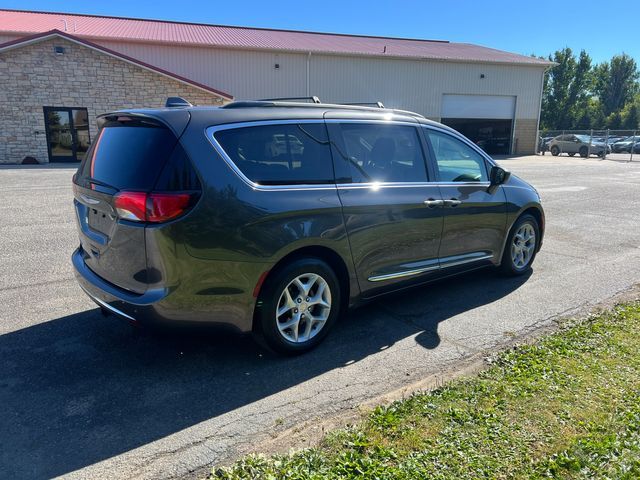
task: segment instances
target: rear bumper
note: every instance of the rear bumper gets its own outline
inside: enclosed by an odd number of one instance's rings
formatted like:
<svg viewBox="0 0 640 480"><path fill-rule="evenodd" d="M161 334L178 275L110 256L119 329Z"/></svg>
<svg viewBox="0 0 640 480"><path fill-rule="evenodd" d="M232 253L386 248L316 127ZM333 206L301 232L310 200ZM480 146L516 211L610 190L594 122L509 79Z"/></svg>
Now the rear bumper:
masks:
<svg viewBox="0 0 640 480"><path fill-rule="evenodd" d="M72 262L76 279L80 286L93 301L102 308L118 316L130 321L143 323L156 320L163 320L155 310L154 306L163 300L169 293L167 289L160 289L150 290L142 294L136 294L117 287L106 281L89 269L85 263L81 249L77 248L72 255Z"/></svg>
<svg viewBox="0 0 640 480"><path fill-rule="evenodd" d="M186 278L183 285L170 288L155 288L147 290L144 294L136 294L113 285L92 271L85 263L82 248L77 248L72 255L75 276L80 286L91 299L104 310L128 321L143 325L166 325L179 323L184 324L195 323L200 324L205 323L240 332L248 332L252 330L253 312L255 305L255 299L252 294L253 286L238 290L237 294L231 294L223 289L217 291L196 291L196 287ZM251 268L259 273L261 266L257 265ZM259 274L247 275L257 278Z"/></svg>

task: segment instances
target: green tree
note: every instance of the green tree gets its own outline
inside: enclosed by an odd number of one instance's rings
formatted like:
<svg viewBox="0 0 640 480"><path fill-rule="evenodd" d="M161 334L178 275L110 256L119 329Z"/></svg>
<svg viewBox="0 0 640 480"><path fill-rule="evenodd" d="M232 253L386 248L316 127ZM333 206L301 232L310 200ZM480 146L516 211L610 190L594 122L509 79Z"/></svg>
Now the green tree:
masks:
<svg viewBox="0 0 640 480"><path fill-rule="evenodd" d="M583 123L588 109L590 93L593 79L591 72L592 68L590 57L583 49L577 59L570 48L567 47L556 52L548 58L557 64L549 70L543 86L543 101L542 122L543 128L560 129L566 129L575 128L579 123Z"/></svg>
<svg viewBox="0 0 640 480"><path fill-rule="evenodd" d="M596 66L594 70L595 84L595 92L599 98L605 115L609 116L613 113L621 111L628 102L632 100L634 95L638 92L638 85L637 81L639 76L635 60L626 54L615 55L610 62L605 62Z"/></svg>
<svg viewBox="0 0 640 480"><path fill-rule="evenodd" d="M629 130L637 130L640 124L640 117L637 104L633 103L629 107L623 114L623 118L622 127Z"/></svg>
<svg viewBox="0 0 640 480"><path fill-rule="evenodd" d="M622 127L622 117L620 113L621 112L612 112L607 118L607 128L615 130L621 129Z"/></svg>

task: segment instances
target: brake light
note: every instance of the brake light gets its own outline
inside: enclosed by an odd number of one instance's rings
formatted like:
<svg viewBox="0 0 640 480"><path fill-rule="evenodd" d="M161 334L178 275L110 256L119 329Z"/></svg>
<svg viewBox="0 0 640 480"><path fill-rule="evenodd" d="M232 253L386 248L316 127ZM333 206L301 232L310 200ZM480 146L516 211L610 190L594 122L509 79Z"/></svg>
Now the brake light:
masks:
<svg viewBox="0 0 640 480"><path fill-rule="evenodd" d="M142 222L146 221L146 207L148 194L143 192L119 192L114 199L114 205L119 217L123 219Z"/></svg>
<svg viewBox="0 0 640 480"><path fill-rule="evenodd" d="M114 199L114 205L119 217L130 221L158 223L167 221L175 218L181 215L189 208L192 203L192 194L188 193L160 193L128 192L124 191L117 194Z"/></svg>
<svg viewBox="0 0 640 480"><path fill-rule="evenodd" d="M191 199L191 195L187 193L171 193L165 194L153 193L149 195L148 204L147 221L152 222L161 222L169 220L178 216L185 212L189 206Z"/></svg>

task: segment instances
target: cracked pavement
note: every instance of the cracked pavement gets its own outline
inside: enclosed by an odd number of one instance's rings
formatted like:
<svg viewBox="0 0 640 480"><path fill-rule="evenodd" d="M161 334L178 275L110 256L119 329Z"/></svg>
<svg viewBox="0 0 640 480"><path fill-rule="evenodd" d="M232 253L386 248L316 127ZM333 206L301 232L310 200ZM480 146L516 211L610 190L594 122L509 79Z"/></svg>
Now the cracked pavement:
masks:
<svg viewBox="0 0 640 480"><path fill-rule="evenodd" d="M388 296L348 314L319 349L298 358L277 358L248 339L206 330L163 335L144 333L114 318L103 318L74 282L69 257L77 242L72 209L70 184L73 168L50 166L28 168L0 167L0 403L4 417L0 425L0 478L167 478L205 475L211 465L227 462L294 426L337 415L372 399L434 374L455 368L471 357L507 345L515 338L549 325L558 317L580 312L640 282L640 162L632 163L546 156L500 160L501 164L538 187L547 213L547 238L530 277L504 279L487 270Z"/></svg>

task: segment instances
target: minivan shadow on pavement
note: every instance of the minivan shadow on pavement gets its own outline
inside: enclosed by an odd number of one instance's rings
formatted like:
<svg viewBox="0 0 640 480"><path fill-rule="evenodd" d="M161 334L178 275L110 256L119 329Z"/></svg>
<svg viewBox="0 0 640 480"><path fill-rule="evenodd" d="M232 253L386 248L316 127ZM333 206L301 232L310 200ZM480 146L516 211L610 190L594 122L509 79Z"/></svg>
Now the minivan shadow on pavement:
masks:
<svg viewBox="0 0 640 480"><path fill-rule="evenodd" d="M456 315L497 300L516 290L527 280L527 276L505 279L485 270L382 298L348 314L322 345L310 353L294 358L278 357L260 348L249 338L208 330L167 336L141 331L113 318L104 318L97 309L81 312L0 336L0 402L3 414L0 430L0 476L4 478L47 478L68 473L162 438L186 428L252 403L352 362L357 362L407 337L414 336L417 343L427 349L435 349L440 343L438 324Z"/></svg>

